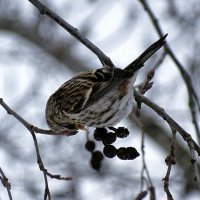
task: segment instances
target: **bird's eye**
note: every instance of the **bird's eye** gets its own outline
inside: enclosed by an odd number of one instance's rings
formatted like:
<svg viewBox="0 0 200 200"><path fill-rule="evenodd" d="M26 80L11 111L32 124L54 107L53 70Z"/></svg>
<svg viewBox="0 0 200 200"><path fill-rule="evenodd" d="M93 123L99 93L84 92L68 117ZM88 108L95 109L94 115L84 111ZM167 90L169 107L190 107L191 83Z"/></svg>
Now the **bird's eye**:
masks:
<svg viewBox="0 0 200 200"><path fill-rule="evenodd" d="M63 125L64 128L65 126L65 128L73 130L77 128L76 127L75 124L69 124L67 125Z"/></svg>

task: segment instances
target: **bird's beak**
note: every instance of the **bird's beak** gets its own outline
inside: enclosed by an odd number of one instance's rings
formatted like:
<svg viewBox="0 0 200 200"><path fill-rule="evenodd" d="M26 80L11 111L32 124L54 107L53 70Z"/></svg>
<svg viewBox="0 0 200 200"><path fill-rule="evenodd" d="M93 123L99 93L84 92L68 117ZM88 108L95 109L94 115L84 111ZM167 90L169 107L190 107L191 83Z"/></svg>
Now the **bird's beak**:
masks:
<svg viewBox="0 0 200 200"><path fill-rule="evenodd" d="M86 131L87 131L86 127L84 125L80 124L76 124L76 128L79 129Z"/></svg>

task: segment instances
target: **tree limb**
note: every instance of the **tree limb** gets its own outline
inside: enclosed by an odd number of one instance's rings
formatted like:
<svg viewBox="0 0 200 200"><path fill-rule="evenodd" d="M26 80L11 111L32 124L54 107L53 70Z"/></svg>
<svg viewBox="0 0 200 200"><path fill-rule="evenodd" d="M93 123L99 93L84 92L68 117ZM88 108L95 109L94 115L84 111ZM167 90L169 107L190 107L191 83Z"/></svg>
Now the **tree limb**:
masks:
<svg viewBox="0 0 200 200"><path fill-rule="evenodd" d="M115 67L110 58L105 55L101 50L90 41L82 35L81 34L78 30L78 29L74 27L64 20L51 10L39 1L37 0L27 0L30 2L38 9L41 15L46 15L52 19L58 24L71 34L74 37L89 49L98 57L103 66L107 66L111 68L114 67Z"/></svg>
<svg viewBox="0 0 200 200"><path fill-rule="evenodd" d="M170 46L166 43L164 47L166 52L171 58L178 68L184 81L187 88L187 90L189 98L189 106L192 117L198 140L199 145L200 143L200 129L197 122L196 107L197 104L197 106L200 113L200 102L199 100L196 92L189 74L188 73L185 69L184 67L179 61L172 50L171 50ZM160 25L159 26L158 20L151 9L146 0L139 0L145 10L149 16L151 21L155 28L159 36L161 37L163 36L163 32ZM195 104L196 102L196 105Z"/></svg>
<svg viewBox="0 0 200 200"><path fill-rule="evenodd" d="M170 125L176 130L177 130L182 137L187 143L189 146L189 142L192 142L194 146L195 151L197 152L200 157L200 148L196 142L192 139L191 135L187 132L174 120L166 113L164 109L160 107L156 104L146 97L142 95L136 90L134 90L134 94L136 101L142 102L143 103L152 109L160 116Z"/></svg>
<svg viewBox="0 0 200 200"><path fill-rule="evenodd" d="M172 138L170 152L168 156L166 157L165 162L168 167L167 166L167 171L165 177L163 178L164 184L164 191L165 191L167 195L167 199L170 200L174 200L172 195L169 189L169 183L170 175L172 167L172 165L176 164L175 157L175 148L176 134L176 130L172 127L171 126L172 134Z"/></svg>
<svg viewBox="0 0 200 200"><path fill-rule="evenodd" d="M49 130L46 130L40 129L36 127L29 123L25 120L18 114L13 110L4 102L2 98L0 98L0 105L6 110L9 115L11 115L19 121L22 125L26 127L31 134L34 142L35 152L36 150L37 161L39 168L43 173L45 182L45 191L44 195L47 199L48 196L48 200L52 199L51 198L51 197L48 185L47 176L53 179L64 180L72 180L72 178L70 177L63 177L60 175L55 175L50 173L45 167L43 163L42 158L41 158L38 144L36 136L34 131L37 130L38 132L40 131L46 133L44 132L49 132Z"/></svg>

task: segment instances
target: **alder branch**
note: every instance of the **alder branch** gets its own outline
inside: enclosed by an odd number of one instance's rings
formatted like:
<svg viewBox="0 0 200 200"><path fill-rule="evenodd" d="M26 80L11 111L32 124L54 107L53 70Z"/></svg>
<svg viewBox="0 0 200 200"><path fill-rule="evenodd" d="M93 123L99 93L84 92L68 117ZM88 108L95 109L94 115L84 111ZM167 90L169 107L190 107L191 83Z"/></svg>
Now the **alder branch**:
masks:
<svg viewBox="0 0 200 200"><path fill-rule="evenodd" d="M7 189L8 197L9 195L9 200L13 200L11 192L11 185L8 181L8 179L5 175L1 167L0 168L0 179L2 183L2 185Z"/></svg>
<svg viewBox="0 0 200 200"><path fill-rule="evenodd" d="M34 6L38 8L38 9L42 15L46 15L52 19L66 30L73 36L94 53L95 53L103 65L106 65L110 67L114 67L114 65L110 59L98 48L92 43L81 35L79 31L75 28L69 24L37 0L29 0ZM48 198L51 199L50 190L49 192L47 176L54 178L68 180L58 175L53 175L48 172L45 168L41 159L37 142L37 139L35 134L36 132L44 134L49 133L50 135L52 131L40 129L32 125L27 122L21 117L7 106L3 101L3 99L0 99L0 104L7 110L8 114L12 115L28 129L31 134L33 138L37 157L39 167L41 171L43 171L45 182L45 189L44 198ZM146 97L143 96L135 97L150 107L162 117L170 124L173 124L173 126L180 134L187 143L190 148L192 156L190 157L194 158L195 163L196 163L194 150L196 150L200 156L200 150L199 146L195 143L189 134L181 127L170 117L165 113L163 109L159 107L155 104L152 105L151 102L145 100ZM184 79L189 89L191 86L191 99L194 95L194 98L198 103L198 99L195 96L196 94L194 90L189 76L182 66L176 58L167 45L164 47L168 50L165 51L170 55L171 51L171 56L175 63L180 67L180 71L184 74ZM190 98L190 92L188 89L189 96ZM140 0L141 2L145 2L144 0ZM192 103L193 108L194 107L194 103ZM66 178L71 178L70 176ZM151 105L148 105L149 102ZM199 104L198 104L199 108L200 108ZM159 33L162 34L162 32Z"/></svg>
<svg viewBox="0 0 200 200"><path fill-rule="evenodd" d="M171 58L178 68L186 85L189 98L189 106L192 118L193 123L195 128L198 140L199 145L200 143L200 129L198 125L198 121L196 113L196 105L198 106L197 107L200 113L200 102L198 98L198 96L196 92L189 74L188 73L185 69L184 67L177 58L174 53L171 49L169 45L166 42L164 46L166 52ZM146 0L139 0L139 1L142 5L144 9L147 13L149 15L150 19L156 30L159 36L161 37L163 36L163 32L160 25L159 24L158 20L151 9ZM196 104L195 106L195 101L196 103Z"/></svg>
<svg viewBox="0 0 200 200"><path fill-rule="evenodd" d="M144 199L147 195L147 191L141 191L134 200L140 200Z"/></svg>
<svg viewBox="0 0 200 200"><path fill-rule="evenodd" d="M198 144L192 139L191 135L187 132L173 119L166 113L164 109L160 107L149 99L141 94L136 90L134 90L134 94L136 101L142 102L143 103L152 109L160 116L170 125L175 128L178 133L179 131L179 133L182 137L187 143L189 145L188 143L191 142L194 146L195 151L197 152L200 157L200 148Z"/></svg>
<svg viewBox="0 0 200 200"><path fill-rule="evenodd" d="M135 200L140 200L144 198L147 194L148 190L149 190L151 200L155 200L156 199L155 192L155 188L151 179L150 174L148 170L148 169L145 158L145 133L143 125L141 122L140 118L133 114L134 120L139 127L140 127L141 131L141 143L142 161L142 167L140 176L141 182L140 191ZM148 189L144 190L144 182L146 182L147 188ZM145 175L146 172L146 177Z"/></svg>
<svg viewBox="0 0 200 200"><path fill-rule="evenodd" d="M200 176L197 163L195 152L195 149L194 144L190 141L188 141L188 144L190 148L190 151L191 163L193 167L194 173L194 181L198 182L197 183L198 188L200 189Z"/></svg>
<svg viewBox="0 0 200 200"><path fill-rule="evenodd" d="M115 67L110 58L105 55L101 50L90 41L81 34L78 29L74 27L64 20L59 16L51 10L48 8L38 0L27 0L30 2L38 9L41 15L46 15L53 20L67 31L74 37L90 50L98 57L103 66L107 66L111 68Z"/></svg>
<svg viewBox="0 0 200 200"><path fill-rule="evenodd" d="M45 167L43 163L42 159L40 155L39 147L36 136L34 131L37 130L39 133L40 131L44 133L46 132L52 133L48 130L44 130L36 127L29 123L25 120L18 114L13 110L4 102L2 98L0 98L0 105L6 110L8 114L13 116L16 119L24 126L26 127L31 134L34 142L35 151L36 151L37 162L40 170L43 172L45 180L45 194L48 198L49 200L52 199L48 197L50 197L50 192L48 186L47 176L53 179L64 180L72 180L72 177L63 177L60 175L55 175L50 173Z"/></svg>
<svg viewBox="0 0 200 200"><path fill-rule="evenodd" d="M169 189L169 182L170 176L172 165L176 164L175 157L175 146L176 134L176 130L172 127L171 126L172 134L172 141L170 150L170 154L166 157L165 162L167 166L168 166L166 175L163 179L164 183L164 191L165 191L167 195L167 199L170 200L174 200L172 195Z"/></svg>
<svg viewBox="0 0 200 200"><path fill-rule="evenodd" d="M148 73L144 81L136 85L134 85L134 88L138 88L140 93L143 94L147 92L145 91L148 91L153 86L153 82L149 82L153 79L155 71L163 62L166 56L166 52L164 50L163 52L157 62L156 62Z"/></svg>
<svg viewBox="0 0 200 200"><path fill-rule="evenodd" d="M47 200L51 200L51 196L48 184L48 180L46 175L44 173L45 186L44 199L44 200L49 199Z"/></svg>
<svg viewBox="0 0 200 200"><path fill-rule="evenodd" d="M155 192L155 188L151 179L147 166L145 158L145 145L144 147L145 141L145 133L143 129L142 132L142 136L141 143L142 159L142 164L141 179L142 183L144 179L144 171L146 172L148 187L149 192L150 194L150 198L151 200L155 200L156 199ZM141 185L141 187L142 189L143 182ZM143 191L141 190L140 194Z"/></svg>
<svg viewBox="0 0 200 200"><path fill-rule="evenodd" d="M190 150L191 160L191 162L194 168L194 172L195 176L194 180L197 182L197 185L200 189L200 181L198 169L197 162L195 156L195 151L197 152L200 157L200 148L196 142L192 139L191 135L187 132L174 120L166 113L164 109L160 107L149 99L144 96L141 94L136 90L134 90L134 95L137 102L141 102L143 103L152 109L169 124L169 126L176 130L182 137L186 142L187 143Z"/></svg>

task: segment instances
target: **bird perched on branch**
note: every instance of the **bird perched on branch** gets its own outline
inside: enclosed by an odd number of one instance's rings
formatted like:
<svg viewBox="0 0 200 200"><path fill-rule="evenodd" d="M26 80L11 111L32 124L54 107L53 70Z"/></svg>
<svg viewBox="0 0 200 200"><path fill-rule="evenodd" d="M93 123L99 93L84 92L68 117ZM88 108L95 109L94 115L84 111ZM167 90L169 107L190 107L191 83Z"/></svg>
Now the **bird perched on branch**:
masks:
<svg viewBox="0 0 200 200"><path fill-rule="evenodd" d="M133 100L133 85L135 81L138 70L143 67L144 63L159 49L165 44L165 39L168 35L165 35L147 49L135 60L124 69L113 67L103 66L102 68L91 71L81 72L68 81L63 84L55 93L51 95L47 102L46 109L46 119L47 123L53 132L60 134L70 135L81 129L85 130L85 127L107 127L115 125L125 117L129 115L132 110L134 101Z"/></svg>

